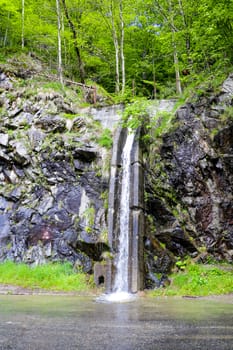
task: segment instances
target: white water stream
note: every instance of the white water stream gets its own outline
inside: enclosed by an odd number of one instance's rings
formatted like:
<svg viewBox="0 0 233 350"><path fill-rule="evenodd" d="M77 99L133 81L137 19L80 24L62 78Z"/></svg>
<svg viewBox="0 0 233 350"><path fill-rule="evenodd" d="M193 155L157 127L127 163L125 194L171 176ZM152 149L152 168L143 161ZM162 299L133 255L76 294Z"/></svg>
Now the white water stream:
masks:
<svg viewBox="0 0 233 350"><path fill-rule="evenodd" d="M129 133L127 137L125 145L122 154L122 176L120 206L120 220L119 247L119 252L117 257L116 266L116 274L114 283L113 292L128 292L129 288L129 278L128 274L129 256L129 220L130 192L130 175L131 161L130 156L134 140L134 133Z"/></svg>
<svg viewBox="0 0 233 350"><path fill-rule="evenodd" d="M129 275L129 248L130 244L129 239L129 218L130 212L129 208L130 194L130 157L135 135L133 132L129 132L121 156L122 163L121 190L121 198L119 199L120 221L120 230L119 235L115 230L113 217L116 210L113 198L110 209L111 211L111 223L110 232L114 238L118 237L118 252L114 263L116 268L115 278L113 284L112 293L103 295L98 298L98 301L107 302L121 302L135 300L135 294L130 293L131 283L132 285L132 279ZM163 100L159 101L152 101L148 108L148 112L151 118L158 112L163 111L172 111L176 102L175 100ZM116 180L115 178L119 172L117 168L118 164L114 157L114 165L111 169L111 176L113 187L112 187L114 195L118 195L114 184ZM109 111L105 110L103 115L99 112L94 114L94 118L100 120L103 125L105 125L105 115L107 115L107 120L111 122L109 115ZM115 121L115 115L112 120Z"/></svg>
<svg viewBox="0 0 233 350"><path fill-rule="evenodd" d="M120 207L120 224L119 241L118 245L119 249L116 258L115 262L116 268L116 273L114 282L113 287L113 293L105 295L104 300L111 302L121 302L133 300L135 296L129 292L129 230L130 208L130 186L131 152L135 136L135 132L129 132L123 149L121 158L122 162L121 190Z"/></svg>

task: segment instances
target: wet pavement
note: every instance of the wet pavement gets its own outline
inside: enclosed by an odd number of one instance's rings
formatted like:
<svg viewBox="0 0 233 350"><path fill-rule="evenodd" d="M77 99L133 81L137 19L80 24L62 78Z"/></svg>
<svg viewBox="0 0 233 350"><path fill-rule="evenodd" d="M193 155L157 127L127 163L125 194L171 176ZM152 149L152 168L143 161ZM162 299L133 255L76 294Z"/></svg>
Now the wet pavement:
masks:
<svg viewBox="0 0 233 350"><path fill-rule="evenodd" d="M233 296L226 297L199 299L165 298L139 298L135 301L127 303L98 303L91 297L34 295L25 296L5 295L0 295L0 350L187 350L233 350Z"/></svg>

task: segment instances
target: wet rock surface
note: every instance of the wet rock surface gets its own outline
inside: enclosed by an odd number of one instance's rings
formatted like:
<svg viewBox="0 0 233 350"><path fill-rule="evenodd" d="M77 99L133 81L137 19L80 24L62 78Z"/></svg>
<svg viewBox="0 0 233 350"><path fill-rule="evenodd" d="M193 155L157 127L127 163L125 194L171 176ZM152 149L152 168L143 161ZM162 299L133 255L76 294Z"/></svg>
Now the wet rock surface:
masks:
<svg viewBox="0 0 233 350"><path fill-rule="evenodd" d="M86 272L92 272L94 260L100 260L102 252L108 249L105 234L107 224L106 203L106 195L108 188L108 179L107 170L103 171L103 155L107 155L106 150L100 147L97 142L99 134L104 129L87 114L77 116L76 106L63 95L53 90L39 89L29 92L30 83L26 89L27 80L40 71L39 66L34 66L23 69L16 65L14 70L4 71L0 72L0 99L1 105L0 116L0 261L10 259L18 262L22 261L31 264L39 264L48 261L57 261L68 260L80 269Z"/></svg>
<svg viewBox="0 0 233 350"><path fill-rule="evenodd" d="M160 145L151 145L146 183L147 199L147 237L145 237L145 249L147 253L148 272L163 273L169 270L178 257L190 256L199 261L208 261L208 259L226 260L232 263L233 257L233 207L232 203L233 183L232 167L233 163L232 153L233 149L233 123L232 119L233 111L233 77L231 74L224 83L220 93L216 94L210 91L192 103L187 103L177 111L173 123L173 131L164 135Z"/></svg>

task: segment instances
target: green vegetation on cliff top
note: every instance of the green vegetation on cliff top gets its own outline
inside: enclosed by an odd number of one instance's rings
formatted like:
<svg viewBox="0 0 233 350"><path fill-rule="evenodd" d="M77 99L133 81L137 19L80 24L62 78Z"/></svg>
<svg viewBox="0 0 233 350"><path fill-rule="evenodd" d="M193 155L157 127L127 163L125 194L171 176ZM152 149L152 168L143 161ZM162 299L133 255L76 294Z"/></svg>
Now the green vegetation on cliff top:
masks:
<svg viewBox="0 0 233 350"><path fill-rule="evenodd" d="M175 0L166 1L162 0L153 1L149 0L93 1L84 1L64 0L60 2L46 0L16 1L0 0L1 21L0 34L0 61L6 61L6 55L21 52L29 53L34 57L42 59L49 67L51 71L63 73L63 77L77 81L84 82L89 85L88 81L97 82L109 92L126 99L136 96L145 96L149 98L163 98L179 96L186 86L197 85L196 81L202 76L204 81L209 73L215 77L218 71L226 72L233 63L233 53L232 49L233 41L233 1L225 1L201 0L197 2L185 0L181 1Z"/></svg>

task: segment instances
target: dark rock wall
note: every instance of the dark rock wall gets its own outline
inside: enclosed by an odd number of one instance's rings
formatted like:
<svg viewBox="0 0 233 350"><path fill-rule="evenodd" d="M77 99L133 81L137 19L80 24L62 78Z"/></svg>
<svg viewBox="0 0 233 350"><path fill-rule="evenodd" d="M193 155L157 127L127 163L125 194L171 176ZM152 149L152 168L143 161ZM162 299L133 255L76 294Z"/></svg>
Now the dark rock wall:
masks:
<svg viewBox="0 0 233 350"><path fill-rule="evenodd" d="M0 76L0 261L8 259L36 264L47 261L68 260L85 271L92 272L94 261L102 260L103 252L108 250L107 207L110 156L106 150L98 146L96 142L102 127L86 115L80 117L80 111L75 104L58 92L41 90L31 91L24 79L30 79L32 74L29 70L25 77L20 75L21 83L17 81L17 74L12 78L8 72L1 71ZM178 110L172 122L172 129L150 145L148 154L144 153L145 174L145 203L146 225L144 233L144 257L147 287L159 286L164 280L164 276L172 269L177 259L189 256L198 261L213 259L232 261L233 251L233 203L232 199L233 173L233 76L229 76L219 93L208 91L191 103L186 104ZM73 117L67 120L66 114Z"/></svg>
<svg viewBox="0 0 233 350"><path fill-rule="evenodd" d="M145 250L148 275L148 284L154 283L150 278L151 272L163 274L170 270L178 258L183 258L190 255L197 260L205 261L212 259L232 261L233 257L233 203L232 199L233 177L233 76L230 76L224 83L220 92L215 94L211 91L206 92L201 96L197 98L195 102L186 104L178 110L174 119L172 130L163 136L161 144L152 144L147 162L146 196L147 202L147 233L145 237Z"/></svg>
<svg viewBox="0 0 233 350"><path fill-rule="evenodd" d="M107 213L106 202L108 190L108 161L109 157L106 150L98 146L96 142L101 126L88 116L77 116L71 103L60 94L53 91L47 92L42 90L31 95L24 87L14 87L15 80L8 77L4 72L0 74L0 101L1 105L0 130L0 261L7 259L35 264L42 263L46 261L68 260L86 272L92 271L93 261L100 260L102 252L107 249ZM65 113L69 113L70 119L65 118Z"/></svg>

